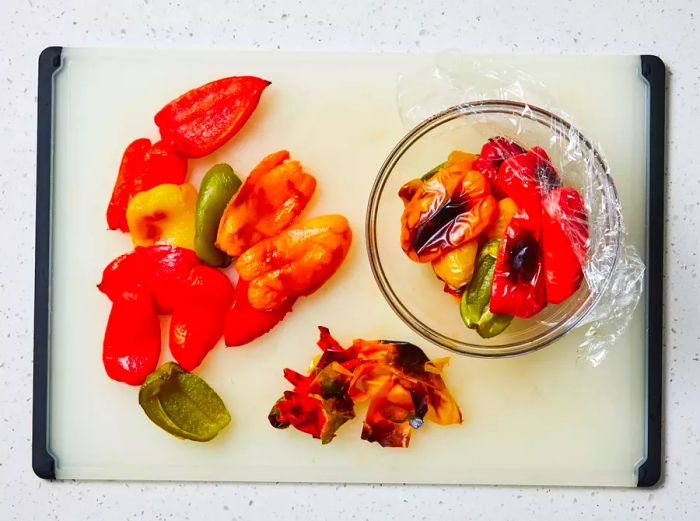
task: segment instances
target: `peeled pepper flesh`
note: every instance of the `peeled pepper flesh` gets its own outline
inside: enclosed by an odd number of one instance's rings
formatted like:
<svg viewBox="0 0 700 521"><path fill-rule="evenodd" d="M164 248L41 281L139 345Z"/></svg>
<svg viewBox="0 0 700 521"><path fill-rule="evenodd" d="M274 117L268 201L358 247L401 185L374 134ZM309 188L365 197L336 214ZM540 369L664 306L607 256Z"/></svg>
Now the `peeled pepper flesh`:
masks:
<svg viewBox="0 0 700 521"><path fill-rule="evenodd" d="M129 232L126 215L127 207L130 200L135 194L163 183L184 183L187 172L187 160L177 155L161 141L152 144L149 139L143 138L134 141L128 145L123 154L118 174L106 214L109 228L113 230L119 229L124 232Z"/></svg>
<svg viewBox="0 0 700 521"><path fill-rule="evenodd" d="M179 185L171 184L163 184L146 191L136 194L129 203L127 210L127 219L133 244L137 246L148 246L156 244L168 244L194 250L195 218L195 210L197 198L196 189L189 183Z"/></svg>
<svg viewBox="0 0 700 521"><path fill-rule="evenodd" d="M163 139L175 152L184 157L195 158L205 156L221 146L237 133L249 118L257 106L263 91L271 82L254 76L240 76L219 79L191 90L170 102L157 113L154 119Z"/></svg>
<svg viewBox="0 0 700 521"><path fill-rule="evenodd" d="M265 157L255 168L245 180L241 188L231 200L224 211L219 225L216 243L218 248L233 257L238 257L249 248L260 241L274 235L291 224L307 205L315 190L316 184L315 178L304 171L298 161L290 160L288 151L282 150Z"/></svg>
<svg viewBox="0 0 700 521"><path fill-rule="evenodd" d="M191 371L198 367L206 356L216 345L223 335L225 318L230 307L234 291L231 283L224 273L217 269L207 266L197 266L192 269L178 303L174 310L170 324L169 345L171 353L177 362L187 371Z"/></svg>
<svg viewBox="0 0 700 521"><path fill-rule="evenodd" d="M352 239L352 232L345 217L338 215L326 215L301 223L255 245L240 256L236 264L236 268L241 278L249 283L248 300L253 308L270 311L278 308L291 299L313 293L331 277L342 263L349 249Z"/></svg>

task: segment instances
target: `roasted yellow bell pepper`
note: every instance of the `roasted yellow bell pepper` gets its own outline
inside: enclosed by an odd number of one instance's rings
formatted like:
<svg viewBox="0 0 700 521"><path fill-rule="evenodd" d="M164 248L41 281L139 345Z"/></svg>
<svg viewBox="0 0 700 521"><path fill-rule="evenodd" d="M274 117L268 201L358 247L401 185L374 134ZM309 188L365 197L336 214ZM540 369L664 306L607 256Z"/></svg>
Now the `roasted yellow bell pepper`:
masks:
<svg viewBox="0 0 700 521"><path fill-rule="evenodd" d="M475 261L479 244L479 239L475 238L432 261L433 270L437 276L451 288L454 290L459 290L470 282L474 273Z"/></svg>
<svg viewBox="0 0 700 521"><path fill-rule="evenodd" d="M510 198L504 198L498 201L498 214L495 221L485 230L485 234L488 240L500 240L503 236L512 218L518 210L516 203Z"/></svg>
<svg viewBox="0 0 700 521"><path fill-rule="evenodd" d="M148 246L159 243L163 243L190 249L194 249L195 211L197 196L196 189L189 183L179 185L173 184L161 184L149 190L136 194L130 201L128 205L126 215L133 244L137 246Z"/></svg>
<svg viewBox="0 0 700 521"><path fill-rule="evenodd" d="M256 309L271 311L278 308L286 302L314 292L328 280L340 266L348 252L352 238L352 233L346 218L340 215L325 215L300 223L256 244L245 252L237 259L236 268L242 280L249 282L248 299L251 306Z"/></svg>

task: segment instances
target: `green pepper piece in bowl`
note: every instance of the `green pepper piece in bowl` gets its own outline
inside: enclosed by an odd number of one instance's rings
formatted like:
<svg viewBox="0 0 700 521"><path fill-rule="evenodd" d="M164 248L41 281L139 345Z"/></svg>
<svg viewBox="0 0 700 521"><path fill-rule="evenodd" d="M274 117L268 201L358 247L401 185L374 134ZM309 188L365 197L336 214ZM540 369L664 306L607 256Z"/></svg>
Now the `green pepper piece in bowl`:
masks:
<svg viewBox="0 0 700 521"><path fill-rule="evenodd" d="M492 338L505 330L512 320L513 316L492 313L489 308L490 296L494 269L499 246L499 240L492 240L483 245L477 257L475 270L472 280L462 296L460 303L460 314L466 326L477 331L482 338Z"/></svg>

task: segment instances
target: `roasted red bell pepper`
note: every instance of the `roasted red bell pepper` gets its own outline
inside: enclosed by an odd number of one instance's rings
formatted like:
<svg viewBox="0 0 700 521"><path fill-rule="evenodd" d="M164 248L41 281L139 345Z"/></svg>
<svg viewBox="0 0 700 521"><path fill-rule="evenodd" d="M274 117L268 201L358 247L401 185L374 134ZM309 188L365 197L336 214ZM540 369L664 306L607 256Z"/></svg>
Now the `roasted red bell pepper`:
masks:
<svg viewBox="0 0 700 521"><path fill-rule="evenodd" d="M122 297L125 292L130 292L137 288L145 288L150 294L158 314L171 314L187 283L187 279L193 267L201 264L194 251L169 245L156 245L147 247L138 247L132 252L119 256L108 265L103 272L103 277L97 288L114 302Z"/></svg>
<svg viewBox="0 0 700 521"><path fill-rule="evenodd" d="M107 211L107 220L109 228L113 230L119 229L124 232L129 232L126 216L126 211L129 201L135 194L165 183L180 184L184 182L187 172L187 160L177 155L167 148L161 140L153 145L149 139L141 138L128 145L124 152L119 170Z"/></svg>
<svg viewBox="0 0 700 521"><path fill-rule="evenodd" d="M575 189L570 187L561 187L553 190L547 195L543 203L542 227L543 235L544 265L546 285L547 301L551 303L560 303L574 293L579 287L583 279L582 263L586 262L589 235L587 216L583 199Z"/></svg>
<svg viewBox="0 0 700 521"><path fill-rule="evenodd" d="M233 296L233 287L226 275L217 269L202 265L196 266L191 270L187 283L173 312L170 326L169 345L171 353L180 366L188 371L194 370L202 361L209 351L213 349L223 334L225 317L230 307Z"/></svg>
<svg viewBox="0 0 700 521"><path fill-rule="evenodd" d="M529 209L531 214L538 212L541 205L542 198L552 189L561 185L561 181L548 156L544 150L539 147L534 147L525 153L509 157L501 165L498 172L496 184L506 195L514 200L518 207Z"/></svg>
<svg viewBox="0 0 700 521"><path fill-rule="evenodd" d="M526 208L521 208L511 220L500 245L494 269L489 307L492 313L510 315L523 318L531 317L546 307L545 280L541 242L541 213L530 214Z"/></svg>
<svg viewBox="0 0 700 521"><path fill-rule="evenodd" d="M505 197L505 193L500 187L497 181L497 175L502 162L512 156L524 153L526 151L519 145L506 137L498 136L489 139L482 147L480 157L473 162L473 168L485 175L491 184L493 195L499 199Z"/></svg>
<svg viewBox="0 0 700 521"><path fill-rule="evenodd" d="M132 291L123 292L113 303L105 333L103 345L103 363L108 376L112 379L132 385L141 385L149 374L156 370L161 350L160 323L149 292L143 288L137 288Z"/></svg>
<svg viewBox="0 0 700 521"><path fill-rule="evenodd" d="M281 321L292 308L294 300L288 301L278 308L271 311L264 311L253 308L248 301L248 291L249 283L240 278L234 290L233 303L226 316L224 332L226 346L242 346L265 334Z"/></svg>
<svg viewBox="0 0 700 521"><path fill-rule="evenodd" d="M182 157L195 158L205 156L221 146L240 130L255 109L263 91L271 82L253 76L242 76L219 79L189 91L166 105L155 115L155 123L159 128L162 139Z"/></svg>

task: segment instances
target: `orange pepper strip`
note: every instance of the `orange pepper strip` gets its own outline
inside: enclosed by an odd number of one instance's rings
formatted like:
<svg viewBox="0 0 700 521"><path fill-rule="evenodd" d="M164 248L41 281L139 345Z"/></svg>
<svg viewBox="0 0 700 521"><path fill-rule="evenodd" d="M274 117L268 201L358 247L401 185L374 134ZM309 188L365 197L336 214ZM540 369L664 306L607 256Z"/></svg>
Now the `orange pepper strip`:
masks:
<svg viewBox="0 0 700 521"><path fill-rule="evenodd" d="M291 224L307 205L315 190L316 182L314 177L303 171L301 164L297 161L289 160L289 151L282 150L265 157L252 171L224 211L219 226L216 243L217 247L232 256L237 257L256 243L274 235Z"/></svg>
<svg viewBox="0 0 700 521"><path fill-rule="evenodd" d="M289 299L311 294L327 281L336 271L346 256L352 240L352 233L346 218L339 215L328 215L315 218L290 228L253 246L240 256L236 264L236 268L241 278L250 283L248 290L248 298L252 307L268 311L276 309Z"/></svg>

